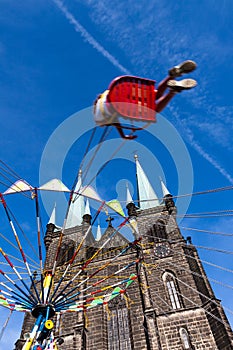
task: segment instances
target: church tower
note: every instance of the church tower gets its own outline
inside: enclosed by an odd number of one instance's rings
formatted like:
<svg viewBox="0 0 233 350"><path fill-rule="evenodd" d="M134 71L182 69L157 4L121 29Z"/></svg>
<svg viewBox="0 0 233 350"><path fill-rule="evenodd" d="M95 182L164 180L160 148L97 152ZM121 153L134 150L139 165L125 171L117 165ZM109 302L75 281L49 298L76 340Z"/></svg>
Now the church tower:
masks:
<svg viewBox="0 0 233 350"><path fill-rule="evenodd" d="M83 312L68 313L55 316L55 335L58 340L58 348L62 350L166 350L233 350L233 339L231 329L220 302L215 296L209 282L196 250L190 238L184 240L176 221L176 214L177 210L172 196L161 179L164 201L160 202L140 164L135 156L137 175L139 202L134 202L127 186L127 201L126 205L129 223L135 236L135 240L139 240L140 250L135 246L130 247L125 254L120 255L121 249L129 243L121 233L113 234L116 230L111 217L108 218L108 228L101 234L99 225L96 240L91 231L91 213L87 202L81 225L70 226L65 230L60 257L58 263L58 278L62 274L67 263L86 232L88 232L86 247L78 257L66 278L71 279L77 272L82 262L90 258L108 239L112 237L91 264L89 272L104 266L99 276L110 276L109 284L116 282L116 272L125 266L129 266L127 273L137 274L137 280L127 289L126 293L118 296L110 301L107 306L102 305ZM46 270L50 270L59 237L59 231L56 230L54 213L48 224L45 239L45 243L47 254L45 265ZM16 344L16 350L22 349L24 333L30 332L31 318L27 316L24 322L21 337ZM118 256L113 265L107 263Z"/></svg>

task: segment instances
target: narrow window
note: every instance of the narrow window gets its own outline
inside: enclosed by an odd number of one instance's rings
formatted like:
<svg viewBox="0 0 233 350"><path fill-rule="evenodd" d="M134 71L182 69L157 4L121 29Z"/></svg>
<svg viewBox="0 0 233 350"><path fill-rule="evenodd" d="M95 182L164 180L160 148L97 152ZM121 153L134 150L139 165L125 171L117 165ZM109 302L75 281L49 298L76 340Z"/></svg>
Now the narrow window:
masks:
<svg viewBox="0 0 233 350"><path fill-rule="evenodd" d="M109 303L109 308L111 312L111 318L107 321L108 339L108 350L132 350L130 332L129 318L129 314L128 310L125 305L120 299L118 303L114 300L110 305Z"/></svg>
<svg viewBox="0 0 233 350"><path fill-rule="evenodd" d="M70 241L69 243L65 243L62 247L59 253L58 260L58 261L57 265L60 266L68 262L72 257L74 253L74 246Z"/></svg>
<svg viewBox="0 0 233 350"><path fill-rule="evenodd" d="M191 346L191 344L188 332L187 331L185 328L180 328L179 330L181 341L182 341L183 349L189 349L193 348Z"/></svg>
<svg viewBox="0 0 233 350"><path fill-rule="evenodd" d="M181 299L178 291L178 287L175 276L171 273L169 272L165 272L163 276L163 280L165 283L168 293L171 303L172 307L174 310L179 309L182 307L181 303Z"/></svg>
<svg viewBox="0 0 233 350"><path fill-rule="evenodd" d="M149 230L148 234L151 236L150 239L151 242L163 241L167 240L166 225L164 221L160 220L158 220Z"/></svg>
<svg viewBox="0 0 233 350"><path fill-rule="evenodd" d="M166 226L165 222L161 220L158 220L157 224L153 226L155 227L154 228L156 233L157 238L162 239L160 240L165 240L167 239Z"/></svg>

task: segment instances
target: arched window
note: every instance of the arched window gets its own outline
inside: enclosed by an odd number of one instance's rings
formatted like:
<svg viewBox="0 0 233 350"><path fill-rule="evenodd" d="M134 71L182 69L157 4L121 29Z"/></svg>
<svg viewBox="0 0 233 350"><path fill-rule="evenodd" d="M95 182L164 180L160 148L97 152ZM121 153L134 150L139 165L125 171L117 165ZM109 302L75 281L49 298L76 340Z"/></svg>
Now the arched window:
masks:
<svg viewBox="0 0 233 350"><path fill-rule="evenodd" d="M120 295L109 303L109 307L111 314L110 318L107 320L108 342L108 350L132 350L131 339L129 312L127 308L123 299L122 300Z"/></svg>
<svg viewBox="0 0 233 350"><path fill-rule="evenodd" d="M174 310L182 308L182 304L180 294L178 289L178 285L176 280L175 275L170 272L165 272L162 277L166 287L171 303L172 307Z"/></svg>
<svg viewBox="0 0 233 350"><path fill-rule="evenodd" d="M148 234L150 239L149 240L150 242L154 242L163 241L167 240L166 223L162 220L159 220L149 229Z"/></svg>
<svg viewBox="0 0 233 350"><path fill-rule="evenodd" d="M187 350L192 349L189 335L187 331L187 329L182 327L182 328L179 329L179 332L183 347L183 349Z"/></svg>
<svg viewBox="0 0 233 350"><path fill-rule="evenodd" d="M166 240L167 239L166 226L165 222L162 220L158 220L153 226L155 234L156 237L162 240Z"/></svg>
<svg viewBox="0 0 233 350"><path fill-rule="evenodd" d="M68 262L72 257L73 256L75 247L74 246L74 242L69 241L71 242L65 243L63 244L59 253L58 257L58 261L57 265L60 266Z"/></svg>

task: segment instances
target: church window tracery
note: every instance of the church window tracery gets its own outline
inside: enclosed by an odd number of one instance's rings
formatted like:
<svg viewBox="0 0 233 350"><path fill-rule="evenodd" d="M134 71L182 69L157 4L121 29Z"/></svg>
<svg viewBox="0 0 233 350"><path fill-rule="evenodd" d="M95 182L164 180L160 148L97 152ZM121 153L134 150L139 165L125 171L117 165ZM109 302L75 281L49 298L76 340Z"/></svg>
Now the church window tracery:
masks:
<svg viewBox="0 0 233 350"><path fill-rule="evenodd" d="M159 220L152 226L151 226L148 232L149 237L149 241L154 242L163 241L167 240L166 224L164 220Z"/></svg>
<svg viewBox="0 0 233 350"><path fill-rule="evenodd" d="M165 222L162 220L158 220L156 224L153 225L154 231L156 237L162 240L166 240L167 239L166 226Z"/></svg>
<svg viewBox="0 0 233 350"><path fill-rule="evenodd" d="M183 349L187 350L192 349L189 335L187 331L187 329L182 327L182 328L179 329L179 332L183 347Z"/></svg>
<svg viewBox="0 0 233 350"><path fill-rule="evenodd" d="M118 297L109 302L109 307L111 314L110 318L107 320L108 342L108 350L132 350L131 339L130 325L129 316L129 312L124 301Z"/></svg>
<svg viewBox="0 0 233 350"><path fill-rule="evenodd" d="M58 266L60 266L68 262L72 257L74 253L74 248L75 250L74 243L72 242L68 242L63 244L59 253L58 260Z"/></svg>
<svg viewBox="0 0 233 350"><path fill-rule="evenodd" d="M176 281L175 275L170 272L165 272L163 275L163 280L165 284L170 300L172 307L174 310L182 308L182 305L179 291L178 290L178 285Z"/></svg>

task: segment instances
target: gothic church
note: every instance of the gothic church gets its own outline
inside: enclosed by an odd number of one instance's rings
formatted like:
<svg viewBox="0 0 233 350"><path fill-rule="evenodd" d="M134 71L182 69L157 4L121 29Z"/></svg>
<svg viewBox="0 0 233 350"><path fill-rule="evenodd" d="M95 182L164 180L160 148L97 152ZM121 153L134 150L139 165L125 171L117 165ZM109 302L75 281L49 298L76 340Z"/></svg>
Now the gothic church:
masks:
<svg viewBox="0 0 233 350"><path fill-rule="evenodd" d="M69 313L57 316L55 320L55 334L59 350L185 350L233 350L233 339L231 329L220 302L215 296L206 275L196 249L192 244L191 239L185 240L182 236L176 221L176 208L172 196L162 182L163 194L164 198L162 203L147 200L139 186L139 195L140 200L144 198L139 209L135 205L127 189L127 208L129 220L135 228L135 236L140 237L141 251L134 248L130 249L102 271L101 276L112 275L122 267L134 262L127 272L136 274L138 278L127 290L125 297L121 294L108 303L108 307L101 306L91 309L85 314L81 312ZM68 227L65 232L58 264L58 279L84 234L91 225L91 218L90 211L86 210L79 225ZM89 258L115 230L109 217L107 230L102 234L98 233L95 239L90 229L85 250L78 258L66 279L73 278L81 262ZM117 233L109 243L93 262L91 268L97 268L119 253L128 242L122 234ZM50 219L45 237L46 255L45 270L51 269L60 233L56 230L55 222ZM20 350L25 342L24 334L30 332L33 322L31 315L26 315L20 339L16 342L15 349ZM145 174L136 158L138 181L149 184ZM139 263L143 256L143 263ZM155 198L154 193L151 198Z"/></svg>

